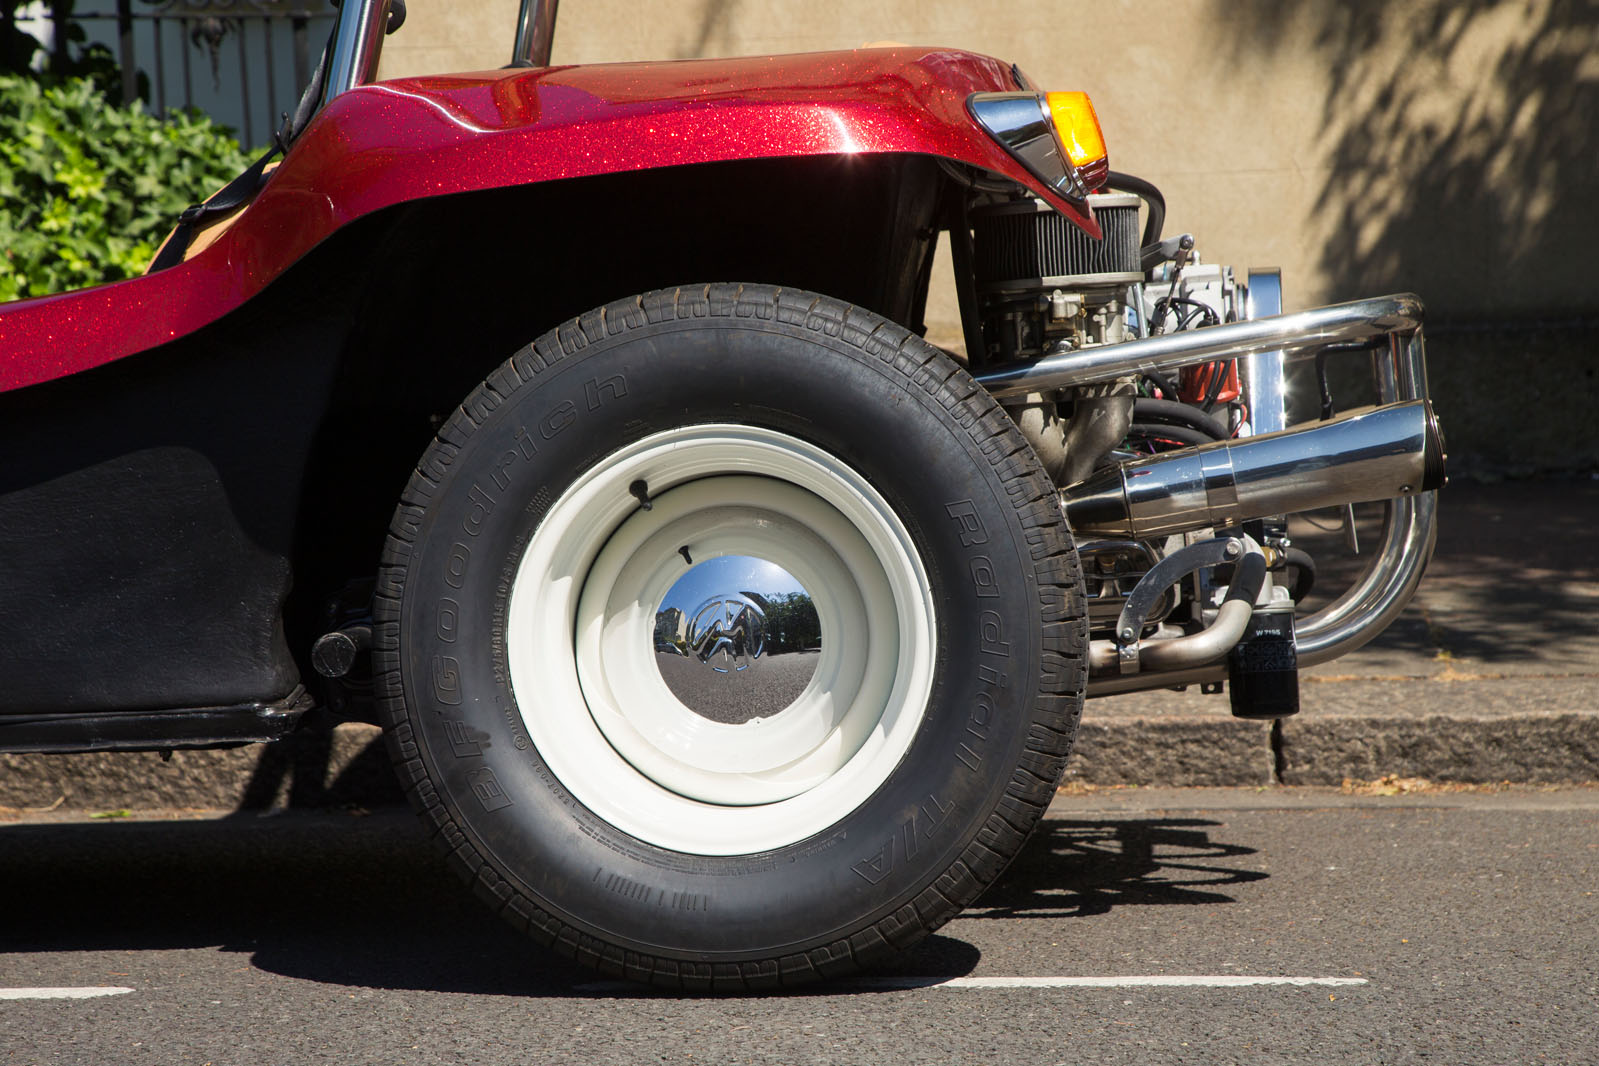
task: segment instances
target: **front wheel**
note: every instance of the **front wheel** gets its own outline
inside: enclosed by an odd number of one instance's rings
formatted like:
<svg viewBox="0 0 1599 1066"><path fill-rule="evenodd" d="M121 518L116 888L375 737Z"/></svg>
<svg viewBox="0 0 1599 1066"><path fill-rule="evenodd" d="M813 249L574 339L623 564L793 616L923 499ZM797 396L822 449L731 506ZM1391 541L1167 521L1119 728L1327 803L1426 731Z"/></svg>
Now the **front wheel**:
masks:
<svg viewBox="0 0 1599 1066"><path fill-rule="evenodd" d="M810 293L751 286L710 286L653 293L601 308L546 335L498 369L448 421L418 467L392 526L377 598L377 661L390 747L413 802L477 892L537 939L612 974L681 987L748 987L795 983L864 966L942 925L998 875L1048 804L1081 711L1084 633L1078 564L1052 487L1019 433L983 390L942 354L886 320Z"/></svg>

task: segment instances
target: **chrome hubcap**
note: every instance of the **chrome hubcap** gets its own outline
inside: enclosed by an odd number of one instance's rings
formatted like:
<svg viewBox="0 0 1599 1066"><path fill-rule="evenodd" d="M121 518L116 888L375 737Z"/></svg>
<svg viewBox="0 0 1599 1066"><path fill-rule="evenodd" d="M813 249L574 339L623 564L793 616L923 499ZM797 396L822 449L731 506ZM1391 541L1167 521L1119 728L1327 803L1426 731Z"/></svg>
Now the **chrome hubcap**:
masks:
<svg viewBox="0 0 1599 1066"><path fill-rule="evenodd" d="M655 618L654 645L657 665L670 692L692 712L717 723L735 725L770 718L788 708L804 691L816 671L822 647L821 623L812 596L789 572L774 563L754 556L726 555L692 565L669 589Z"/></svg>

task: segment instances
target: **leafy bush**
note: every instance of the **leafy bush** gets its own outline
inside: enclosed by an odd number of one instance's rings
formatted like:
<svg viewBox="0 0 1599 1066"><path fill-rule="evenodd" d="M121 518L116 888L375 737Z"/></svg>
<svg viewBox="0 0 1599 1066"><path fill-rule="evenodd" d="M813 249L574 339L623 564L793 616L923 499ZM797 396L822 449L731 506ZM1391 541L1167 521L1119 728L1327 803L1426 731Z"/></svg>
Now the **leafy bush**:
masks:
<svg viewBox="0 0 1599 1066"><path fill-rule="evenodd" d="M128 107L113 106L91 81L79 78L46 85L30 77L0 74L0 289L0 301L45 294L140 275L184 208L210 195L244 169L249 161L228 129L195 112L169 112L165 120L145 111L140 101Z"/></svg>

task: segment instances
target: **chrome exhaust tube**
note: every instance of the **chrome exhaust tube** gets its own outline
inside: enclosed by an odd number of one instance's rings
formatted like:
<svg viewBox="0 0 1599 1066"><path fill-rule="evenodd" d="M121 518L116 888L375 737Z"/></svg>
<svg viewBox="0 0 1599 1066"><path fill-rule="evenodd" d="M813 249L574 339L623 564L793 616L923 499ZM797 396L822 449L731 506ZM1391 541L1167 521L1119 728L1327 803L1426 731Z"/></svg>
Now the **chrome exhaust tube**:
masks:
<svg viewBox="0 0 1599 1066"><path fill-rule="evenodd" d="M1276 433L1224 441L1168 453L1106 469L1061 491L1069 524L1077 534L1135 539L1148 539L1267 516L1344 504L1408 497L1440 487L1444 479L1443 445L1437 421L1426 399L1349 412L1334 419Z"/></svg>
<svg viewBox="0 0 1599 1066"><path fill-rule="evenodd" d="M1200 448L1170 453L1114 470L1063 490L1061 498L1075 527L1100 524L1109 530L1165 528L1287 513L1313 506L1382 499L1385 507L1383 531L1363 575L1339 599L1296 621L1295 643L1301 668L1324 663L1362 647L1395 619L1415 592L1436 541L1437 488L1443 477L1443 443L1429 405L1421 307L1415 297L1400 295L1098 348L1094 366L1061 367L1060 362L1089 352L1056 357L1045 386L1041 364L1018 368L1034 389L1064 385L1054 373L1101 375L1154 355L1161 365L1179 365L1182 357L1196 361L1232 343L1228 358L1260 351L1300 352L1388 332L1388 345L1374 347L1371 360L1382 406L1298 429L1204 446L1208 449L1245 449L1277 439L1292 440L1296 455L1242 453L1197 457ZM1101 674L1089 678L1087 696L1097 697L1167 686L1216 682L1227 678L1225 665L1214 663L1143 671L1135 675ZM1168 499L1184 479L1165 463L1184 464L1190 490L1182 502ZM1357 428L1339 425L1358 418Z"/></svg>

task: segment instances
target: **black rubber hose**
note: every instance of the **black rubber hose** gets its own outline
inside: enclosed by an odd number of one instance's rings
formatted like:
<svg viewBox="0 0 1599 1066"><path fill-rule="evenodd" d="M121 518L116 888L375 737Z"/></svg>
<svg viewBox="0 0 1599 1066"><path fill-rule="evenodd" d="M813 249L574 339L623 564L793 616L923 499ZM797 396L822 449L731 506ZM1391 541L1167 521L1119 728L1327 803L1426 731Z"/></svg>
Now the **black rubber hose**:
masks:
<svg viewBox="0 0 1599 1066"><path fill-rule="evenodd" d="M1135 423L1129 427L1128 435L1135 438L1139 437L1170 442L1183 446L1195 446L1212 443L1214 438L1203 432L1184 425L1178 425L1151 423Z"/></svg>
<svg viewBox="0 0 1599 1066"><path fill-rule="evenodd" d="M1163 228L1166 211L1164 197L1154 185L1143 179L1121 172L1111 171L1107 178L1107 187L1137 195L1145 201L1148 211L1141 247L1147 247L1158 242Z"/></svg>
<svg viewBox="0 0 1599 1066"><path fill-rule="evenodd" d="M1185 426L1206 434L1213 440L1224 440L1230 437L1227 427L1213 416L1191 405L1171 400L1140 397L1134 401L1134 421L1140 423L1152 423Z"/></svg>
<svg viewBox="0 0 1599 1066"><path fill-rule="evenodd" d="M1312 556L1301 548L1290 547L1283 550L1285 564L1296 569L1296 577L1290 589L1291 598L1296 602L1302 601L1310 592L1314 586L1316 578L1316 565Z"/></svg>
<svg viewBox="0 0 1599 1066"><path fill-rule="evenodd" d="M1173 382L1161 373L1150 371L1144 371L1144 378L1159 388L1164 398L1174 398L1179 395L1179 391Z"/></svg>
<svg viewBox="0 0 1599 1066"><path fill-rule="evenodd" d="M1267 570L1264 556L1258 551L1252 551L1245 554L1234 567L1229 583L1229 590L1224 602L1240 600L1253 604L1259 596Z"/></svg>

